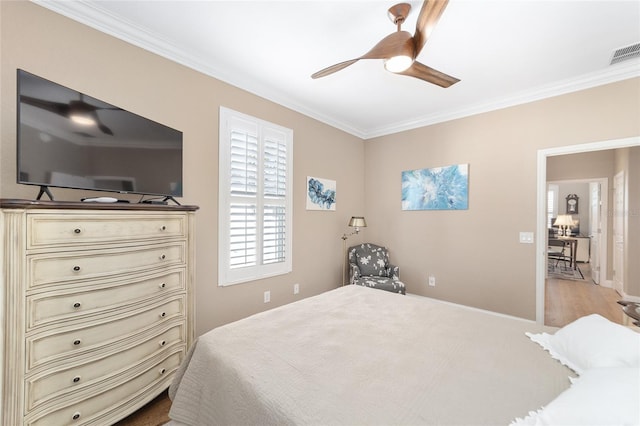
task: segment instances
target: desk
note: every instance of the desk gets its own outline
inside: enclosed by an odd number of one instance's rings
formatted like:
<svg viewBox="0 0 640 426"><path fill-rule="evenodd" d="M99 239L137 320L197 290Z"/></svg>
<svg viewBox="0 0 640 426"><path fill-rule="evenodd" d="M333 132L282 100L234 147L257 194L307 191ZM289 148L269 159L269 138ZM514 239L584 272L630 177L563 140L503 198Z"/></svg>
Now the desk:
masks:
<svg viewBox="0 0 640 426"><path fill-rule="evenodd" d="M555 238L548 238L551 240L561 241L570 246L570 252L571 266L575 271L577 268L577 261L576 257L578 244L578 239L570 237L559 237Z"/></svg>

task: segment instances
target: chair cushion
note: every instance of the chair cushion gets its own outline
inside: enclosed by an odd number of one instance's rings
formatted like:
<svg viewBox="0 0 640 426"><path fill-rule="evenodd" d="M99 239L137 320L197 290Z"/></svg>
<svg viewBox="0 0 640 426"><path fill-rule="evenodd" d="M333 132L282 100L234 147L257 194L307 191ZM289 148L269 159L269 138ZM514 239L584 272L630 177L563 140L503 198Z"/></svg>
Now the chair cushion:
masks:
<svg viewBox="0 0 640 426"><path fill-rule="evenodd" d="M386 248L366 243L368 244L362 244L356 248L355 254L356 258L356 263L359 268L362 275L379 276L386 277L388 273L387 269L389 261L389 257Z"/></svg>
<svg viewBox="0 0 640 426"><path fill-rule="evenodd" d="M406 292L405 284L401 281L385 277L367 276L354 280L354 284L377 289L388 291L396 293L405 294Z"/></svg>

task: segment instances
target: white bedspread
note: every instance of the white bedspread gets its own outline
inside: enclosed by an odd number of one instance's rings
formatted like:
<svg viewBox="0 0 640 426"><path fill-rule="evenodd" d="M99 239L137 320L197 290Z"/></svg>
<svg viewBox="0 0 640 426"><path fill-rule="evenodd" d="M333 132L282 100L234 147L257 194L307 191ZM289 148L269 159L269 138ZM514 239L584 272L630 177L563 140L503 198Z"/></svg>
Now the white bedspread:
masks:
<svg viewBox="0 0 640 426"><path fill-rule="evenodd" d="M536 332L550 330L530 322L457 307L424 298L410 297L358 286L347 286L262 313L215 329L200 337L190 352L170 388L170 396L173 401L170 416L175 423L195 426L232 425L401 425L504 425L548 403L568 387L570 372L524 335L525 331Z"/></svg>

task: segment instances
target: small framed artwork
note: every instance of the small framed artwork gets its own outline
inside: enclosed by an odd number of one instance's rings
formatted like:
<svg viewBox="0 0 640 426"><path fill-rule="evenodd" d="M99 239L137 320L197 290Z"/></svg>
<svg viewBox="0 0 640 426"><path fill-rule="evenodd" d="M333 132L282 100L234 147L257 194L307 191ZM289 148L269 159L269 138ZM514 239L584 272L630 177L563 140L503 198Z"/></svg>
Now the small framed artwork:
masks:
<svg viewBox="0 0 640 426"><path fill-rule="evenodd" d="M578 206L579 197L575 194L569 194L566 198L566 213L569 214L577 214L579 213Z"/></svg>
<svg viewBox="0 0 640 426"><path fill-rule="evenodd" d="M459 164L450 166L403 171L401 180L402 190L402 210L468 210L468 164Z"/></svg>
<svg viewBox="0 0 640 426"><path fill-rule="evenodd" d="M306 205L306 210L313 210L336 211L336 181L308 176L306 186L307 190Z"/></svg>

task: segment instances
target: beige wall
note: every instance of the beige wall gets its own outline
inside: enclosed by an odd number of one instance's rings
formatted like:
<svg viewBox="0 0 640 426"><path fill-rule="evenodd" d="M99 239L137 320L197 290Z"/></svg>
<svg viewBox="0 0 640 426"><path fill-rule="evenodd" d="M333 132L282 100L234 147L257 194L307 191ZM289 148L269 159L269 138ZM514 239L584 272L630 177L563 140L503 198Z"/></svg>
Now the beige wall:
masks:
<svg viewBox="0 0 640 426"><path fill-rule="evenodd" d="M247 315L336 287L341 283L341 238L351 215L364 213L364 141L273 103L101 33L26 1L10 2L0 2L1 96L0 197L35 199L38 187L16 185L16 69L21 68L182 131L184 135L184 197L179 202L201 206L197 216L197 302L196 325L198 335L213 327ZM293 272L283 277L222 288L217 286L218 111L221 105L294 129L294 211ZM305 211L305 181L307 175L337 180L337 210L333 212ZM89 193L55 188L51 191L58 200L78 200ZM271 290L271 304L262 304L264 290ZM293 283L300 283L300 295L293 296Z"/></svg>
<svg viewBox="0 0 640 426"><path fill-rule="evenodd" d="M400 266L401 277L410 292L527 318L535 319L535 272L536 244L519 244L519 231L536 232L537 152L542 149L616 139L640 135L640 79L633 79L583 91L370 140L365 145L365 162L367 238L390 247L392 259ZM452 165L469 162L469 209L465 211L401 211L400 177L403 170ZM436 287L427 286L428 273L436 277Z"/></svg>

